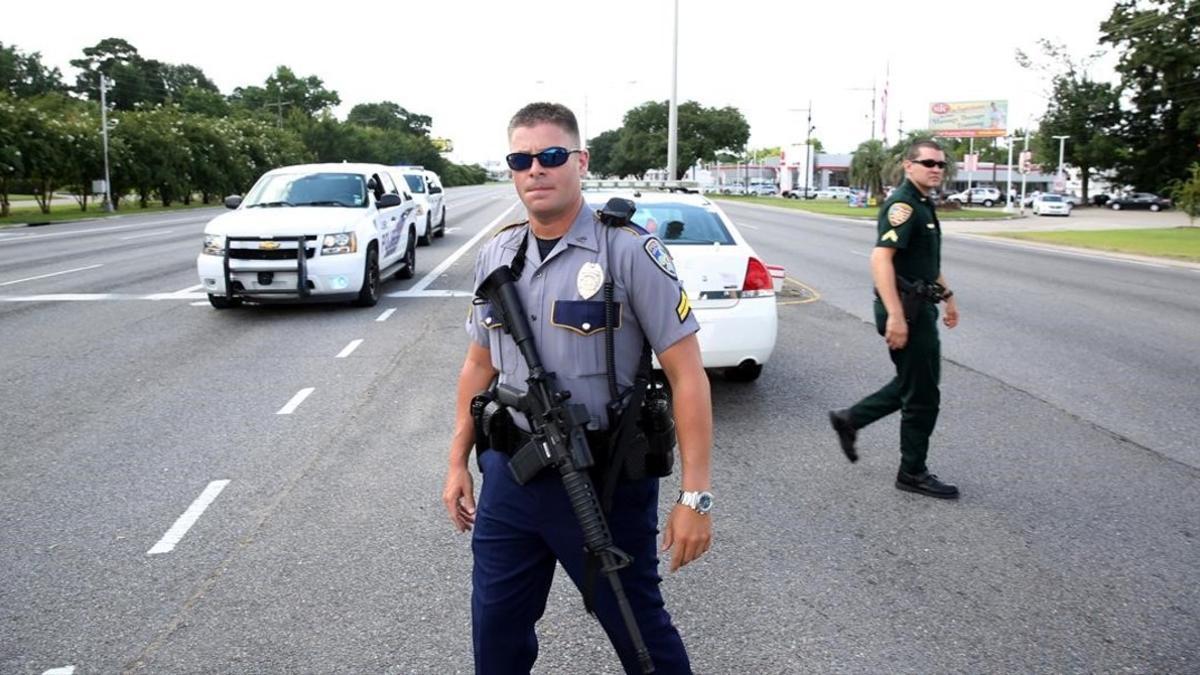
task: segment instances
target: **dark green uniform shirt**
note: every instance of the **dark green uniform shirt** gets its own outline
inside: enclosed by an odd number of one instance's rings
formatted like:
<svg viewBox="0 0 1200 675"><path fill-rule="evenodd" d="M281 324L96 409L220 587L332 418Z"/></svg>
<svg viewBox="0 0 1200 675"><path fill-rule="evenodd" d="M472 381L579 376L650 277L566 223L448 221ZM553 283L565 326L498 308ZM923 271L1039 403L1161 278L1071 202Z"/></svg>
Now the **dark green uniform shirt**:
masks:
<svg viewBox="0 0 1200 675"><path fill-rule="evenodd" d="M941 229L932 201L919 190L906 178L887 200L879 212L877 247L898 249L893 263L897 274L911 280L936 281L940 274Z"/></svg>

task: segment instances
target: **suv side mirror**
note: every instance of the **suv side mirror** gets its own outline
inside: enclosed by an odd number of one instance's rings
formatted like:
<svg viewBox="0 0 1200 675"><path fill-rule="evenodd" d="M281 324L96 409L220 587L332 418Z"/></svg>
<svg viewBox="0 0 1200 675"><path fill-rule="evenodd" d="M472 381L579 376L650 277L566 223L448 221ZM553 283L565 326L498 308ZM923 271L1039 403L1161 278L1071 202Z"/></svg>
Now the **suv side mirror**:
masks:
<svg viewBox="0 0 1200 675"><path fill-rule="evenodd" d="M383 209L395 207L401 205L402 199L400 196L394 193L387 193L378 199L375 206L379 209Z"/></svg>
<svg viewBox="0 0 1200 675"><path fill-rule="evenodd" d="M240 205L243 199L241 195L230 195L225 198L224 203L227 209L237 209Z"/></svg>
<svg viewBox="0 0 1200 675"><path fill-rule="evenodd" d="M431 184L429 190L431 194L439 194L443 191L441 185Z"/></svg>

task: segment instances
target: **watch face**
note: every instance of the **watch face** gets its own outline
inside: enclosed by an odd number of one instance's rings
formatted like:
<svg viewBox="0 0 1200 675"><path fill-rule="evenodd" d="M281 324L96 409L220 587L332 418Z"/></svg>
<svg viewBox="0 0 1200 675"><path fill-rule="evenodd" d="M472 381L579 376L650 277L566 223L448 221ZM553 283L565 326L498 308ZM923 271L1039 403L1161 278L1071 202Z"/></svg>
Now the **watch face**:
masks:
<svg viewBox="0 0 1200 675"><path fill-rule="evenodd" d="M704 492L699 495L697 501L697 510L701 513L706 513L712 508L713 498L710 493Z"/></svg>

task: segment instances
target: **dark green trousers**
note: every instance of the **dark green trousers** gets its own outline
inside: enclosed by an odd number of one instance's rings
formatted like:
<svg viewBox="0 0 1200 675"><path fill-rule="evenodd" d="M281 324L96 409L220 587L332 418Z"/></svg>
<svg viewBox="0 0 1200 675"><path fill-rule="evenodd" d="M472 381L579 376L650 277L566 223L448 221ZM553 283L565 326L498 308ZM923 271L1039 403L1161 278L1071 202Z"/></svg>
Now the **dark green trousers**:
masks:
<svg viewBox="0 0 1200 675"><path fill-rule="evenodd" d="M938 313L936 306L922 301L920 311L914 321L909 323L909 337L906 346L899 350L889 350L891 359L896 366L896 376L879 390L858 402L850 410L851 422L855 428L862 428L898 410L901 414L900 446L901 456L901 469L907 473L916 474L925 470L930 436L935 428L940 406L940 342L937 325ZM885 332L887 313L881 301L876 299L874 308L877 330L882 336Z"/></svg>

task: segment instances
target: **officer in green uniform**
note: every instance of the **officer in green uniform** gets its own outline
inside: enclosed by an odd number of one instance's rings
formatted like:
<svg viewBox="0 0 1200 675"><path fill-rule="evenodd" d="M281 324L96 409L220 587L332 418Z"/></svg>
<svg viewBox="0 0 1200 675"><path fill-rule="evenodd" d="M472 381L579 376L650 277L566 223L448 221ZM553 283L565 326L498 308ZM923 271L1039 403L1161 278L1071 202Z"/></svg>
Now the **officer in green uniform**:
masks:
<svg viewBox="0 0 1200 675"><path fill-rule="evenodd" d="M857 461L856 431L897 410L901 411L901 463L895 484L898 489L950 500L959 496L957 487L941 482L926 466L927 447L939 413L940 349L937 302L945 301L944 325L952 329L959 323L956 302L940 270L942 232L929 192L941 185L946 164L944 153L936 141L924 140L912 144L903 161L906 178L882 207L878 219L878 236L870 259L876 295L874 308L877 330L885 338L897 375L883 387L847 409L829 412L830 420L849 461Z"/></svg>

